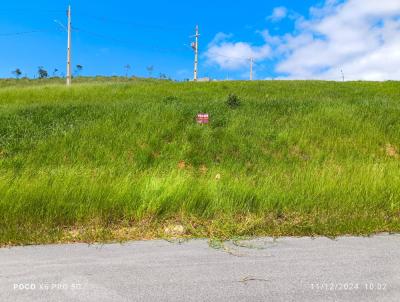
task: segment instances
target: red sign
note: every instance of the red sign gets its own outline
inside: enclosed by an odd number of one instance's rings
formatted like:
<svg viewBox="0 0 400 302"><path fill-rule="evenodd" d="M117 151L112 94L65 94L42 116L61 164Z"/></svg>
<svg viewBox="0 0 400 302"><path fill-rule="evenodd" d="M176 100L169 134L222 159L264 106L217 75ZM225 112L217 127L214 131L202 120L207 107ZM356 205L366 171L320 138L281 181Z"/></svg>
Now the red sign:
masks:
<svg viewBox="0 0 400 302"><path fill-rule="evenodd" d="M198 124L208 124L209 122L209 114L199 113L201 114L198 114L196 119Z"/></svg>

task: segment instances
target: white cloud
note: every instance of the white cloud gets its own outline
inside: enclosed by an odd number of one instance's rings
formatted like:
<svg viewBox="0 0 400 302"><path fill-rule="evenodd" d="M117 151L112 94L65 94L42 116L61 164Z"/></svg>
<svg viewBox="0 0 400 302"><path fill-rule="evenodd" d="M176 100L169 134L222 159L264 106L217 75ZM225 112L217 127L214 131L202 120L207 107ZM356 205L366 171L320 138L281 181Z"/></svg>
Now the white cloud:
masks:
<svg viewBox="0 0 400 302"><path fill-rule="evenodd" d="M343 69L347 79L375 80L400 79L400 55L398 49L400 49L400 1L386 0L350 0L344 3L340 3L336 1L327 1L325 5L319 9L311 8L311 18L300 23L300 33L296 35L287 35L277 50L283 53L284 59L279 62L276 69L278 72L286 74L290 78L316 78L336 80L340 78L340 70Z"/></svg>
<svg viewBox="0 0 400 302"><path fill-rule="evenodd" d="M274 22L277 22L287 17L288 11L286 7L285 7L282 6L274 8L274 9L272 13L273 14L268 17L267 16L267 20L270 20Z"/></svg>
<svg viewBox="0 0 400 302"><path fill-rule="evenodd" d="M233 34L228 34L221 32L220 32L216 34L214 38L210 43L209 46L212 46L217 44L221 42L223 42L233 37Z"/></svg>
<svg viewBox="0 0 400 302"><path fill-rule="evenodd" d="M221 69L232 70L237 70L249 65L248 61L251 57L255 60L263 60L267 58L271 55L271 47L267 44L260 46L254 46L248 43L242 42L232 42L229 40L233 36L223 33L218 33L213 40L208 46L208 49L204 55L209 65L218 65Z"/></svg>
<svg viewBox="0 0 400 302"><path fill-rule="evenodd" d="M265 43L256 49L246 42L228 42L224 40L212 45L209 50L213 48L224 53L239 53L248 55L250 51L261 53L258 60L265 60L273 57L276 62L275 71L284 78L309 79L323 79L340 80L340 70L343 69L346 79L353 80L377 80L400 79L400 0L349 0L345 1L335 0L326 0L324 4L317 7L310 8L310 15L306 17L298 17L295 23L296 27L295 32L273 37L268 31L260 32L264 38ZM233 67L223 61L210 60L222 68Z"/></svg>

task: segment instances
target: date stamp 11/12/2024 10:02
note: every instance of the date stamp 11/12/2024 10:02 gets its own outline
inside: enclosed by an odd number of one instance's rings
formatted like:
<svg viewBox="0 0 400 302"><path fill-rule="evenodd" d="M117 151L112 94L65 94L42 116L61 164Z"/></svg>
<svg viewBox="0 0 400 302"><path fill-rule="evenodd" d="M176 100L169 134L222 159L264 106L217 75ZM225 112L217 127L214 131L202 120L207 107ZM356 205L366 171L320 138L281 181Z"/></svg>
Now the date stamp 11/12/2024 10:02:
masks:
<svg viewBox="0 0 400 302"><path fill-rule="evenodd" d="M388 285L386 283L366 282L361 283L353 282L340 283L330 282L323 282L321 283L311 283L310 286L311 290L316 291L327 291L325 292L334 291L385 291L388 289Z"/></svg>

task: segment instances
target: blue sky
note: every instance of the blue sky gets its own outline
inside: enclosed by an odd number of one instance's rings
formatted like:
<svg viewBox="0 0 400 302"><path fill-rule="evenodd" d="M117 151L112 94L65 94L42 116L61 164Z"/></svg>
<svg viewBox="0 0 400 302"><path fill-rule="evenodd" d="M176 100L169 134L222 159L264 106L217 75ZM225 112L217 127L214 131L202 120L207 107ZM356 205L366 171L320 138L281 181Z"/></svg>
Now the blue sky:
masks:
<svg viewBox="0 0 400 302"><path fill-rule="evenodd" d="M315 0L225 1L126 1L39 0L35 1L22 0L3 3L0 9L0 77L12 77L11 71L18 67L31 78L36 72L38 66L43 66L51 73L56 68L65 74L66 34L54 20L66 23L66 10L68 3L72 5L73 43L73 65L80 64L84 66L83 75L123 75L126 63L131 65L130 73L139 76L147 76L146 66L154 65L153 77L163 73L175 79L192 78L193 52L189 47L196 23L200 25L200 58L199 75L217 78L244 79L248 78L248 66L247 57L252 56L256 60L255 71L257 79L282 78L315 78L339 80L343 69L347 79L366 79L379 80L400 78L400 59L393 50L398 48L400 28L400 4L392 0L382 0L378 3L384 8L376 9L376 0L319 1ZM390 63L382 67L375 63L368 64L379 56L386 58L394 56ZM31 31L38 31L32 33L12 35Z"/></svg>

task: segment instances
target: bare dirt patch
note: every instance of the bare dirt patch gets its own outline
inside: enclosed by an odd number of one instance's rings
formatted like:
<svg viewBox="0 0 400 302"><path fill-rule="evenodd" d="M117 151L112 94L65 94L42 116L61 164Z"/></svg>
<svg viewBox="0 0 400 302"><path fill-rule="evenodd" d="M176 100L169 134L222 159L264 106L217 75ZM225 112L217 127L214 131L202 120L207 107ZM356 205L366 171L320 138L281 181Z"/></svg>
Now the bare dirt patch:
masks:
<svg viewBox="0 0 400 302"><path fill-rule="evenodd" d="M399 154L398 151L395 146L394 146L390 144L386 144L385 150L387 155L387 156L395 158L399 158Z"/></svg>

